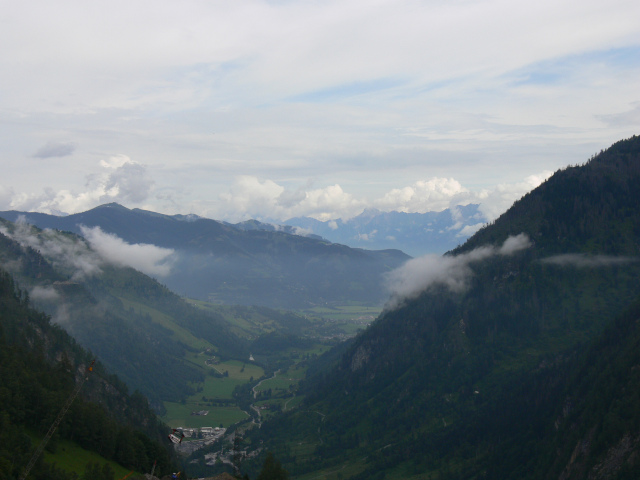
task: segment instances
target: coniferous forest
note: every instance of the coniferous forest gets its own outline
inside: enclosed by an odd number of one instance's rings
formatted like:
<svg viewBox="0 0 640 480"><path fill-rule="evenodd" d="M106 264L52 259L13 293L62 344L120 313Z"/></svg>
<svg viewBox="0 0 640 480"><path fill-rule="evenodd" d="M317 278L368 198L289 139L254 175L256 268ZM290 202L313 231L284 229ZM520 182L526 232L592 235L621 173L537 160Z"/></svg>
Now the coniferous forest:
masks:
<svg viewBox="0 0 640 480"><path fill-rule="evenodd" d="M0 406L0 478L12 479L20 477L39 441L46 433L92 360L91 355L83 349L61 328L51 324L49 317L30 308L28 295L18 289L9 275L1 270L0 278ZM167 428L159 423L149 407L147 400L140 393L128 394L126 386L114 376L107 374L99 361L83 387L82 393L73 403L47 446L47 451L55 453L57 439L71 439L84 449L97 452L106 460L111 460L138 472L150 471L152 464L157 461L158 471L170 471L172 462L169 452L162 443ZM43 462L41 457L28 476L34 479L63 479L74 478L72 473Z"/></svg>

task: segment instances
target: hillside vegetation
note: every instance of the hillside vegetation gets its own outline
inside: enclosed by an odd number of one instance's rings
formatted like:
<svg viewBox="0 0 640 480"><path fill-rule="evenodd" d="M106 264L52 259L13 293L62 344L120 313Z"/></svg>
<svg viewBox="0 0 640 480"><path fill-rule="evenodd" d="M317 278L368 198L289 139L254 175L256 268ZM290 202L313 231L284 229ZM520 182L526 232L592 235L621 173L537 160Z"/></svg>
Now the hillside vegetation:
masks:
<svg viewBox="0 0 640 480"><path fill-rule="evenodd" d="M0 401L0 477L5 478L17 478L21 475L37 444L48 430L92 359L91 355L80 347L65 331L51 324L47 316L30 308L28 295L17 289L10 275L0 269ZM79 395L71 406L47 447L48 457L54 459L58 444L61 439L71 440L83 449L97 453L102 462L113 461L125 468L140 472L149 471L156 460L158 471L171 471L171 460L168 451L162 443L168 429L157 420L149 407L147 400L138 393L129 395L125 386L117 377L108 374L98 361ZM86 468L94 468L95 460L73 472L43 461L41 457L32 470L29 478L47 480L79 478Z"/></svg>
<svg viewBox="0 0 640 480"><path fill-rule="evenodd" d="M212 348L221 354L244 356L246 343L230 332L222 318L213 313L194 308L168 289L147 276L130 268L116 266L101 259L81 238L73 234L51 231L42 231L32 226L4 221L0 238L0 261L13 275L34 304L47 313L82 345L96 354L133 389L138 389L152 400L157 410L162 411L161 400L179 400L194 390L188 384L202 380L204 373L184 360L187 350L199 348Z"/></svg>

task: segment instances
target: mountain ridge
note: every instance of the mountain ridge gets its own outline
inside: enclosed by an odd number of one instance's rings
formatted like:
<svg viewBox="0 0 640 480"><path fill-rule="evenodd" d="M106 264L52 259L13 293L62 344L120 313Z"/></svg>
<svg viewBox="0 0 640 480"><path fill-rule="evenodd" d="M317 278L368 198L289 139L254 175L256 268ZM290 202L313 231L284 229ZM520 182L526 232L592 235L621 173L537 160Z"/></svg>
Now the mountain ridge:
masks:
<svg viewBox="0 0 640 480"><path fill-rule="evenodd" d="M449 208L439 212L412 213L392 211L383 212L373 208L365 209L360 215L346 220L338 219L324 222L308 217L295 217L282 222L286 225L302 229L304 232L316 234L331 241L361 248L380 249L397 248L414 257L429 254L441 254L456 247L484 224L486 220L476 204L468 204Z"/></svg>
<svg viewBox="0 0 640 480"><path fill-rule="evenodd" d="M100 228L103 233L114 235L131 245L152 245L174 251L166 252L173 267L162 279L167 286L184 295L228 304L259 305L289 309L328 303L337 304L355 301L370 305L380 305L386 297L382 276L411 257L397 250L372 251L352 248L318 239L262 229L241 229L212 220L199 218L184 222L184 216L174 217L138 209L130 210L118 204L108 204L82 213L63 217L21 212L0 212L0 217L16 222L20 217L41 228L49 228L85 235L85 230L80 227Z"/></svg>

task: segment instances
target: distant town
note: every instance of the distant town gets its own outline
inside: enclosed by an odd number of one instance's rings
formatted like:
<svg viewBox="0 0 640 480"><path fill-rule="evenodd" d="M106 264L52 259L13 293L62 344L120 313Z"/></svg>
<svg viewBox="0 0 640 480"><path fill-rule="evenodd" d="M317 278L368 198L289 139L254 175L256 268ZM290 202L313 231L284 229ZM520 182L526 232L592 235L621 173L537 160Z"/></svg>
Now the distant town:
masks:
<svg viewBox="0 0 640 480"><path fill-rule="evenodd" d="M185 455L189 455L199 449L214 443L223 437L227 429L220 427L203 427L197 428L177 427L176 430L182 433L186 439L191 439L175 446L177 452ZM206 413L195 412L192 414L205 415L209 412L207 410Z"/></svg>

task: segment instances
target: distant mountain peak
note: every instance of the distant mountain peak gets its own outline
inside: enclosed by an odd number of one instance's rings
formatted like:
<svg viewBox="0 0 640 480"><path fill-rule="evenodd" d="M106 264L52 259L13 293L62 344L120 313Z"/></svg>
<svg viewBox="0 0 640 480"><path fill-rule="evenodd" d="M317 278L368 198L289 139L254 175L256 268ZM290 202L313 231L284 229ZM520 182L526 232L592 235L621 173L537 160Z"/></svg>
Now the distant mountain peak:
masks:
<svg viewBox="0 0 640 480"><path fill-rule="evenodd" d="M332 242L348 245L353 247L380 250L387 249L399 249L413 256L418 256L434 253L443 253L457 247L479 228L478 224L485 220L476 203L463 206L458 206L438 212L415 213L397 212L383 212L374 208L368 208L359 215L348 220L339 219L325 222L306 217L291 218L284 223L293 227L298 227L323 237Z"/></svg>
<svg viewBox="0 0 640 480"><path fill-rule="evenodd" d="M381 214L382 212L376 208L374 207L369 207L364 209L362 213L353 218L371 218Z"/></svg>
<svg viewBox="0 0 640 480"><path fill-rule="evenodd" d="M183 214L178 214L173 216L173 219L174 218L181 221L192 222L199 220L206 219L196 214L192 214L181 215Z"/></svg>

